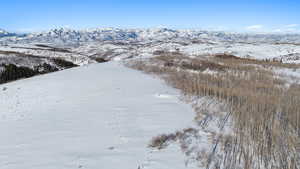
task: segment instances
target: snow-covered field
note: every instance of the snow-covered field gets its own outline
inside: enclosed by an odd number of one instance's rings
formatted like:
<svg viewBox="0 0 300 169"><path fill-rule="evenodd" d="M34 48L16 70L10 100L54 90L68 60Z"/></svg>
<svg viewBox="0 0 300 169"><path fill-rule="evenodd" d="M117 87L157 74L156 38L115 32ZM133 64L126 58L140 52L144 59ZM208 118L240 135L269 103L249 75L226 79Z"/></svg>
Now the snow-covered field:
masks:
<svg viewBox="0 0 300 169"><path fill-rule="evenodd" d="M127 169L180 169L185 168L184 157L178 146L172 145L165 150L157 151L147 147L152 137L160 134L173 132L179 129L191 127L194 113L191 107L178 100L179 92L168 87L158 79L124 67L115 62L100 64L94 64L80 67L0 85L0 169L18 169L22 168L39 169L72 169L76 168L97 169L101 168L118 169L122 168Z"/></svg>

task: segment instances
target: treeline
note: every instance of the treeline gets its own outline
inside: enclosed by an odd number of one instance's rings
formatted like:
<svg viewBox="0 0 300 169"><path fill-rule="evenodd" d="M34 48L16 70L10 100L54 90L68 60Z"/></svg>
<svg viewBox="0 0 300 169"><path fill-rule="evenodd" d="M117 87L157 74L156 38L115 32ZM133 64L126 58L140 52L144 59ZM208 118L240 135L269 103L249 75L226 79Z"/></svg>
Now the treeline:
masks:
<svg viewBox="0 0 300 169"><path fill-rule="evenodd" d="M12 81L23 78L28 78L33 76L39 74L38 72L34 70L27 67L19 66L21 67L19 67L14 64L11 64L7 65L1 65L4 67L4 71L1 73L0 78L0 84L1 84Z"/></svg>
<svg viewBox="0 0 300 169"><path fill-rule="evenodd" d="M0 73L0 84L1 84L5 83L24 78L28 78L36 75L49 73L53 72L78 66L78 65L75 64L71 62L64 60L60 58L55 58L51 60L54 64L55 65L51 65L47 63L44 63L33 67L33 68L22 66L18 66L14 64L4 64L0 65L0 67L2 67L5 69L1 72Z"/></svg>

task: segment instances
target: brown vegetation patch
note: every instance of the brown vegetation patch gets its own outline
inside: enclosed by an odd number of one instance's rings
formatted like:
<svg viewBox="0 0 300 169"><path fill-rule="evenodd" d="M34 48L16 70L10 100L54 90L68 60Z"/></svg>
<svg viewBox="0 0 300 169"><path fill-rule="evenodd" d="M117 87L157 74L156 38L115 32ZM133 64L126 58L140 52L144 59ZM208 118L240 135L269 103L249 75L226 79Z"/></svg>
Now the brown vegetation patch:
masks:
<svg viewBox="0 0 300 169"><path fill-rule="evenodd" d="M52 61L57 65L63 68L69 68L76 67L79 65L77 65L72 62L65 60L62 58L53 58Z"/></svg>
<svg viewBox="0 0 300 169"><path fill-rule="evenodd" d="M161 55L153 59L152 58L153 62L162 62L164 66L170 67L179 68L186 70L203 71L207 70L207 69L219 71L224 71L224 70L229 67L220 64L216 62L212 62L212 61L195 58L191 58L183 56L183 54L176 53L175 55L168 53L168 55Z"/></svg>
<svg viewBox="0 0 300 169"><path fill-rule="evenodd" d="M248 58L241 58L233 55L222 53L224 54L215 54L211 60L229 65L239 65L237 66L246 65L258 65L267 68L271 68L275 67L282 68L293 68L295 69L300 68L300 65L291 63L282 63L282 60L274 59L270 59L260 60Z"/></svg>
<svg viewBox="0 0 300 169"><path fill-rule="evenodd" d="M240 58L236 56L228 54L222 53L218 54L215 54L214 57L222 59L235 59L239 60Z"/></svg>
<svg viewBox="0 0 300 169"><path fill-rule="evenodd" d="M99 58L94 58L94 60L98 63L102 63L110 61L108 60L103 58L97 57Z"/></svg>

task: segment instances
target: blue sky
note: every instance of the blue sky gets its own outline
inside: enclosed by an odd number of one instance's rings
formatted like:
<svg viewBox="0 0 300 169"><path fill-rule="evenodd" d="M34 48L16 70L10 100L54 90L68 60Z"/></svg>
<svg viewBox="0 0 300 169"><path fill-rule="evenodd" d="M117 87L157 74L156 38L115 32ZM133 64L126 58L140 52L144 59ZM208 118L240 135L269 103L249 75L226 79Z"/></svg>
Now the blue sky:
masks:
<svg viewBox="0 0 300 169"><path fill-rule="evenodd" d="M300 31L299 21L300 15L300 3L294 0L1 0L0 21L0 27L7 30L20 32L37 31L45 30L58 27L69 27L77 29L101 27L141 28L158 27L166 27L183 29L187 28L200 29L228 30L233 31L272 31L276 32L289 31Z"/></svg>

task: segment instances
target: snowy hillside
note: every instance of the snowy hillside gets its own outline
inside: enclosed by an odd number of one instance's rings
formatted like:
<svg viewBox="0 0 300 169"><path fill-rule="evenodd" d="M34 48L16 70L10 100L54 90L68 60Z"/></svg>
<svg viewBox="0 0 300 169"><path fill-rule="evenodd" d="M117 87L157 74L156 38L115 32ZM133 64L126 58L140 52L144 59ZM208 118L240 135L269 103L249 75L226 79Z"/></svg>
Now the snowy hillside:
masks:
<svg viewBox="0 0 300 169"><path fill-rule="evenodd" d="M178 169L184 168L184 157L177 145L161 151L154 150L147 147L151 138L159 134L173 132L179 129L191 127L194 114L192 109L178 100L178 92L168 87L160 81L149 76L124 67L114 62L109 63L90 65L18 81L0 86L0 126L1 134L0 147L0 169L9 169L25 168L36 169L56 169L60 168L71 169L77 168L96 169L102 168L117 169L123 168L130 169Z"/></svg>

